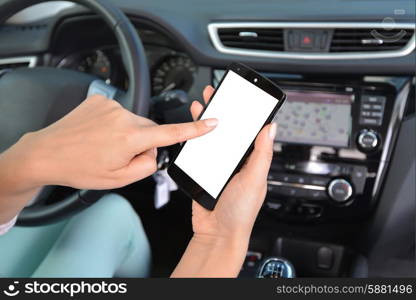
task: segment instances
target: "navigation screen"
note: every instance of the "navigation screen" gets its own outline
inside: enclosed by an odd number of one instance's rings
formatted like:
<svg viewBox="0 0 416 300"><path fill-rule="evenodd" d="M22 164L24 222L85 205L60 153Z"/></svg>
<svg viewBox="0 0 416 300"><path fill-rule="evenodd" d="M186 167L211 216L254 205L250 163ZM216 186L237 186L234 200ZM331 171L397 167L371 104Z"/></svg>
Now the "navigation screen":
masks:
<svg viewBox="0 0 416 300"><path fill-rule="evenodd" d="M287 99L277 114L275 120L278 125L276 140L277 142L322 145L340 147L348 146L351 129L351 106L353 99L353 95L349 94L338 94L310 91L286 91Z"/></svg>

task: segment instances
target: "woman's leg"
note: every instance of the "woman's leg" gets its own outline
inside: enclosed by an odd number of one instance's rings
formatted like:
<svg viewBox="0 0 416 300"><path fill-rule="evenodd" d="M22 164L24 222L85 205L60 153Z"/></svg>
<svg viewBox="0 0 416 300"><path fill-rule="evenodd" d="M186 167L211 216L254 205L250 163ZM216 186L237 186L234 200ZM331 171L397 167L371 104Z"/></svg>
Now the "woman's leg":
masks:
<svg viewBox="0 0 416 300"><path fill-rule="evenodd" d="M148 241L140 220L131 206L124 198L115 194L108 194L92 206L69 220L57 240L31 277L111 277L115 276L126 277L146 277L149 273L151 253Z"/></svg>
<svg viewBox="0 0 416 300"><path fill-rule="evenodd" d="M111 277L115 276L128 277L143 277L148 275L150 264L150 248L140 220L128 202L123 198L115 194L108 194L91 207L70 219L52 248L32 276L37 277Z"/></svg>
<svg viewBox="0 0 416 300"><path fill-rule="evenodd" d="M118 195L111 194L104 197L90 208L71 218L54 224L34 227L14 227L7 234L0 236L0 277L59 277L109 277L113 276L128 277L143 277L148 275L150 264L150 251L148 242L139 218L126 200Z"/></svg>
<svg viewBox="0 0 416 300"><path fill-rule="evenodd" d="M90 208L71 218L51 225L31 227L14 227L6 234L0 237L0 277L72 277L109 277L113 276L128 277L143 277L148 275L150 264L150 248L140 220L128 202L123 198L114 194L108 194Z"/></svg>
<svg viewBox="0 0 416 300"><path fill-rule="evenodd" d="M0 237L0 277L30 277L45 257L56 241L68 221L69 220L64 220L54 224L32 227L24 227L16 226L7 233L1 236Z"/></svg>

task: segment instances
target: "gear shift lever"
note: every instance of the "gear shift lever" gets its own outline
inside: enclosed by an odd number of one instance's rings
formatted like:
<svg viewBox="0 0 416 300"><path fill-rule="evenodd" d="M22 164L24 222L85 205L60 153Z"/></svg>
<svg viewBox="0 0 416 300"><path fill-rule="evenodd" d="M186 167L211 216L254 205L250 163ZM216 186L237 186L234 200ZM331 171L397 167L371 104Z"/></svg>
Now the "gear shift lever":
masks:
<svg viewBox="0 0 416 300"><path fill-rule="evenodd" d="M257 274L256 278L295 278L295 270L292 264L287 260L283 258L277 257L270 257L265 259L261 265Z"/></svg>

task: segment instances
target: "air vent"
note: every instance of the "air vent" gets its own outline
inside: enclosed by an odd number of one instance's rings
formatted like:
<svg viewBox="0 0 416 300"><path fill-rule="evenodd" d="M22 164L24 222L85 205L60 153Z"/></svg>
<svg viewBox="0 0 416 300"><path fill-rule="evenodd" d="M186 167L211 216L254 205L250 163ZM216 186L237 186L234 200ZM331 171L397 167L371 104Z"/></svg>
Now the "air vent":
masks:
<svg viewBox="0 0 416 300"><path fill-rule="evenodd" d="M408 29L394 29L390 30L380 29L365 29L345 28L343 29L335 29L330 48L330 52L354 52L373 51L371 52L383 51L398 50L405 47L414 33L414 30Z"/></svg>
<svg viewBox="0 0 416 300"><path fill-rule="evenodd" d="M223 23L212 23L208 25L208 31L213 45L219 52L232 55L290 59L323 59L328 60L351 59L377 59L406 56L413 52L416 46L415 23L396 23L393 30L385 30L381 22L225 22ZM292 39L287 33L291 31L296 32Z"/></svg>
<svg viewBox="0 0 416 300"><path fill-rule="evenodd" d="M283 29L263 28L222 28L218 30L218 35L220 40L223 45L230 48L251 49L259 50L280 51L284 51L284 46Z"/></svg>
<svg viewBox="0 0 416 300"><path fill-rule="evenodd" d="M0 70L7 69L13 69L21 67L27 67L29 66L29 62L22 62L20 63L14 63L4 64L0 64Z"/></svg>
<svg viewBox="0 0 416 300"><path fill-rule="evenodd" d="M37 61L37 57L35 56L29 56L25 57L0 58L0 70L13 69L20 67L32 67L36 66Z"/></svg>
<svg viewBox="0 0 416 300"><path fill-rule="evenodd" d="M23 25L17 25L11 24L13 25L6 25L0 26L0 32L15 32L34 31L45 30L48 28L47 24L35 24L31 25L27 24Z"/></svg>

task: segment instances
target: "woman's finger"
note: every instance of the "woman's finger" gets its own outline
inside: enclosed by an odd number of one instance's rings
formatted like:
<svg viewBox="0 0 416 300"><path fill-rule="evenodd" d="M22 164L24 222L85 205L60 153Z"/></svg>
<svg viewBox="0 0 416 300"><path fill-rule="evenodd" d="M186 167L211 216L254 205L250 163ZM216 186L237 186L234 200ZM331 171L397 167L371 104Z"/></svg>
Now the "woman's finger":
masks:
<svg viewBox="0 0 416 300"><path fill-rule="evenodd" d="M134 147L138 150L169 146L178 143L204 135L213 130L218 125L218 120L214 118L209 118L211 119L200 120L192 122L172 124L157 125L143 128L137 132L137 137L136 139L133 134L131 139L135 141Z"/></svg>
<svg viewBox="0 0 416 300"><path fill-rule="evenodd" d="M190 110L193 120L196 120L199 116L201 113L203 109L203 105L199 102L197 101L193 101L190 107ZM203 91L203 95L204 103L207 104L211 97L214 91L214 88L211 86L206 86L204 90Z"/></svg>
<svg viewBox="0 0 416 300"><path fill-rule="evenodd" d="M209 104L208 103L215 90L212 86L208 85L208 87L207 85L203 91L203 97L205 104Z"/></svg>
<svg viewBox="0 0 416 300"><path fill-rule="evenodd" d="M190 110L193 120L196 120L202 112L203 108L202 104L197 101L193 101L191 105Z"/></svg>
<svg viewBox="0 0 416 300"><path fill-rule="evenodd" d="M273 155L273 148L274 140L276 133L276 123L273 123L264 127L259 134L256 139L255 144L253 151L248 159L247 163L245 164L240 172L242 176L250 182L256 182L260 180L262 182L266 181Z"/></svg>

